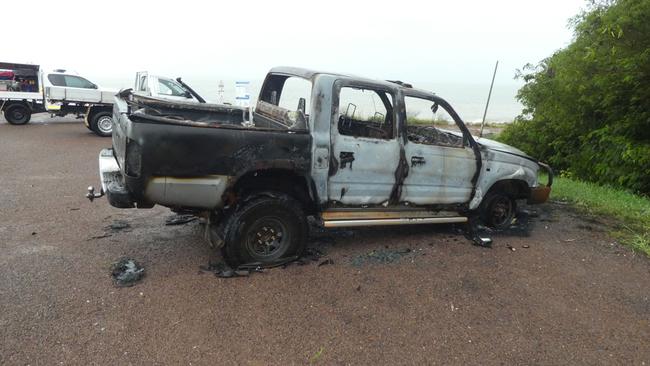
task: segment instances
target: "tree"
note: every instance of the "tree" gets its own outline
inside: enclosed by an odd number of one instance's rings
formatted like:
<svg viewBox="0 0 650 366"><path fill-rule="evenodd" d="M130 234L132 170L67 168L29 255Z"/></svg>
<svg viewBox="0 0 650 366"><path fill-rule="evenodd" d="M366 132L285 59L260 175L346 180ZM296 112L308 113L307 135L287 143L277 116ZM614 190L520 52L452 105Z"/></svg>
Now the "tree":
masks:
<svg viewBox="0 0 650 366"><path fill-rule="evenodd" d="M572 19L570 23L574 30L574 42L535 65L527 65L517 74L525 83L516 96L524 106L522 114L501 134L500 139L549 162L557 169L566 171L581 179L628 188L646 194L650 194L650 20L650 0L616 0L601 2L592 2L587 10Z"/></svg>

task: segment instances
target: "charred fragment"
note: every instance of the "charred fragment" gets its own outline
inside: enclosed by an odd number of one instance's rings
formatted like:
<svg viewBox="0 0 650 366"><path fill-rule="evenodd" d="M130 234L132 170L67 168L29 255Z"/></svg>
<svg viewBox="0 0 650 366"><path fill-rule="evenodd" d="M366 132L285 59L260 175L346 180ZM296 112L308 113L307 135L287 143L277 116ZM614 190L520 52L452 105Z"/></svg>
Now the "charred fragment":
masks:
<svg viewBox="0 0 650 366"><path fill-rule="evenodd" d="M407 126L407 132L408 140L414 143L448 146L458 146L462 142L463 137L439 129L434 126Z"/></svg>
<svg viewBox="0 0 650 366"><path fill-rule="evenodd" d="M341 168L345 169L348 164L349 164L350 169L352 169L352 164L355 160L354 155L352 152L342 152L344 151L340 152L340 156Z"/></svg>
<svg viewBox="0 0 650 366"><path fill-rule="evenodd" d="M389 199L389 205L396 205L399 201L402 194L402 187L404 181L408 175L409 171L409 166L406 157L405 150L401 147L400 152L399 164L394 174L395 179L395 183L391 192Z"/></svg>

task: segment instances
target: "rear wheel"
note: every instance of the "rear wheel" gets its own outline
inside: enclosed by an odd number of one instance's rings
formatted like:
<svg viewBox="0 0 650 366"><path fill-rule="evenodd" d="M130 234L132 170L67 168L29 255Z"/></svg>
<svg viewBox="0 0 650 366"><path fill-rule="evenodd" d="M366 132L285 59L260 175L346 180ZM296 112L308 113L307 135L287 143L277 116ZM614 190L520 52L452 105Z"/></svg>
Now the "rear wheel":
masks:
<svg viewBox="0 0 650 366"><path fill-rule="evenodd" d="M4 115L7 122L13 125L21 125L25 124L29 122L31 118L31 110L27 106L20 104L9 105L9 106L5 108Z"/></svg>
<svg viewBox="0 0 650 366"><path fill-rule="evenodd" d="M98 135L103 137L107 137L112 135L112 125L113 127L112 114L109 112L98 112L92 116L90 123L90 129Z"/></svg>
<svg viewBox="0 0 650 366"><path fill-rule="evenodd" d="M486 225L495 229L506 229L511 225L516 213L516 202L513 197L501 192L497 192L493 193L489 193L482 202L481 209L481 214L483 221Z"/></svg>
<svg viewBox="0 0 650 366"><path fill-rule="evenodd" d="M308 233L308 224L302 208L299 202L288 195L277 193L272 193L268 195L260 195L243 203L228 216L224 224L225 244L223 251L225 259L231 266L235 267L241 264L258 263L262 265L271 265L276 264L289 257L298 256L302 253Z"/></svg>

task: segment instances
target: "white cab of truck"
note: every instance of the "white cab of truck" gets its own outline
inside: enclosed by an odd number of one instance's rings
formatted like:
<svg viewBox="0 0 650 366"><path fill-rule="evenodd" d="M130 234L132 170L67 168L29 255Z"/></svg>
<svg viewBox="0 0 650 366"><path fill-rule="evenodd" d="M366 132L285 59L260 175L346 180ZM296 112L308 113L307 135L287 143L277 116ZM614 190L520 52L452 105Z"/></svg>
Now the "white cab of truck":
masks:
<svg viewBox="0 0 650 366"><path fill-rule="evenodd" d="M132 92L137 95L164 99L182 102L186 102L205 103L205 100L187 85L178 78L176 80L166 77L151 74L146 71L136 72L135 84Z"/></svg>

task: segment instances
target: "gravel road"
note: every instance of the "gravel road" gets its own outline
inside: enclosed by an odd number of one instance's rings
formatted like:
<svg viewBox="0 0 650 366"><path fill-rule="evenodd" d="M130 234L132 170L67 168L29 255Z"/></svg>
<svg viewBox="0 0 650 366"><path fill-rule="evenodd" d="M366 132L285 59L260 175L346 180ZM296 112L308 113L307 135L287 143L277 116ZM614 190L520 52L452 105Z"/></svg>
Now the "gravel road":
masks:
<svg viewBox="0 0 650 366"><path fill-rule="evenodd" d="M581 216L560 202L528 208L530 224L495 236L492 250L473 246L452 226L427 226L365 229L314 233L309 243L326 254L319 262L273 269L247 277L222 279L198 269L218 258L201 239L201 226L197 221L175 226L163 225L171 212L160 207L148 210L121 210L110 207L104 198L91 203L83 197L89 184L98 184L97 155L111 140L95 136L80 123L38 118L26 126L12 126L0 121L0 365L98 365L333 364L472 364L481 365L504 364L605 364L650 365L650 261L614 243L601 220ZM125 256L139 261L147 272L143 280L132 287L115 288L110 276L110 264ZM106 228L117 221L127 223L120 231Z"/></svg>

